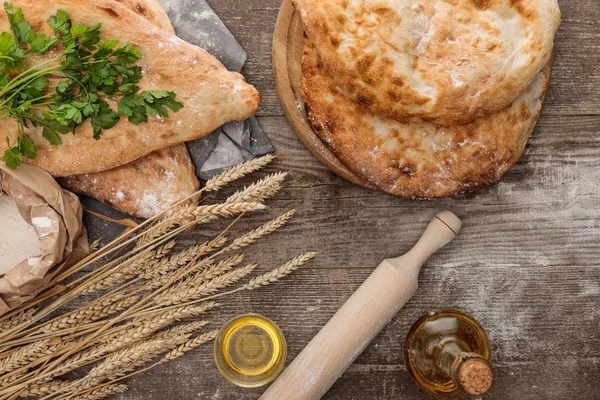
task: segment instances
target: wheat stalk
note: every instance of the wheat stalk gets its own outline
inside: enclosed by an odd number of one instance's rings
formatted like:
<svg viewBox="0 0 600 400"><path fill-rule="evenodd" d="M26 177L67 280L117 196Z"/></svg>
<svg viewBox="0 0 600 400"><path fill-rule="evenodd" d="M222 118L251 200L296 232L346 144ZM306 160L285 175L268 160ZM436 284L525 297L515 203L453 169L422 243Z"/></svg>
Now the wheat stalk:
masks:
<svg viewBox="0 0 600 400"><path fill-rule="evenodd" d="M182 345L165 355L163 359L157 363L160 364L172 361L182 356L186 353L198 347L203 344L208 342L214 339L218 333L218 330L213 330L213 331L200 335L188 341Z"/></svg>
<svg viewBox="0 0 600 400"><path fill-rule="evenodd" d="M66 329L70 327L96 321L106 317L124 309L135 303L140 297L132 296L122 293L118 293L109 297L101 298L87 306L76 311L45 326L41 330L44 332L52 332Z"/></svg>
<svg viewBox="0 0 600 400"><path fill-rule="evenodd" d="M207 191L217 191L230 183L239 179L251 173L261 169L270 163L275 159L275 155L267 155L250 160L233 167L222 173L208 180L205 185L204 190Z"/></svg>
<svg viewBox="0 0 600 400"><path fill-rule="evenodd" d="M259 227L237 238L228 246L223 251L231 251L247 247L259 240L261 238L272 233L279 228L287 223L292 218L296 211L297 210L291 210Z"/></svg>
<svg viewBox="0 0 600 400"><path fill-rule="evenodd" d="M248 264L250 265L225 273L214 278L199 285L185 281L177 285L166 291L155 299L154 302L157 306L167 306L175 304L188 302L213 293L238 281L252 272L256 268L256 264Z"/></svg>
<svg viewBox="0 0 600 400"><path fill-rule="evenodd" d="M180 276L178 286L168 290L172 292L180 290L182 286L199 285L207 280L212 279L221 274L230 270L242 262L244 258L244 254L238 254L216 264L211 263L211 259L207 259L199 261L189 268L188 274ZM176 270L166 275L160 276L149 283L148 286L152 288L159 287L165 284L172 279L176 273ZM189 275L195 270L200 271L190 276ZM185 281L181 282L186 277Z"/></svg>
<svg viewBox="0 0 600 400"><path fill-rule="evenodd" d="M0 328L8 328L0 333L0 371L7 371L0 378L0 400L13 399L20 396L37 395L47 398L90 399L103 398L126 389L118 381L180 357L187 352L215 338L217 330L192 337L193 333L206 326L208 321L179 322L203 314L218 304L208 300L244 290L252 290L278 281L312 258L314 253L305 254L228 292L221 291L237 283L256 269L254 263L236 269L243 261L244 254L235 254L219 261L221 254L247 247L284 225L295 214L292 210L237 238L227 247L225 235L243 213L265 209L264 201L279 192L287 173L271 174L228 197L223 204L204 205L190 204L189 200L199 198L200 193L218 190L227 184L267 165L274 157L268 156L233 168L210 180L201 191L175 204L168 210L133 228L111 243L58 275L51 283L55 284L99 260L100 266L65 284L48 291L46 298L58 294L59 298L39 310L23 307L0 321ZM217 218L239 216L217 238L171 255L176 236L195 225L210 222ZM93 293L102 290L110 291L86 306L47 321L42 319L84 293ZM59 376L93 363L97 363L83 379L64 381ZM50 339L61 335L67 342ZM157 358L153 363L141 369L145 364ZM19 343L31 343L16 348Z"/></svg>
<svg viewBox="0 0 600 400"><path fill-rule="evenodd" d="M278 281L299 268L317 255L317 252L308 252L289 261L280 267L259 276L251 280L241 288L244 290L254 290Z"/></svg>
<svg viewBox="0 0 600 400"><path fill-rule="evenodd" d="M190 334L202 328L209 323L206 321L195 321L193 322L177 325L173 327L163 331L157 332L153 337L153 339L161 339L165 340L172 336L185 335Z"/></svg>
<svg viewBox="0 0 600 400"><path fill-rule="evenodd" d="M8 331L24 323L31 321L32 317L39 311L37 308L29 308L31 309L24 310L5 320L0 323L0 332Z"/></svg>
<svg viewBox="0 0 600 400"><path fill-rule="evenodd" d="M227 239L226 237L217 237L217 238L189 248L181 251L167 258L162 259L150 266L147 271L143 274L142 278L149 280L155 280L158 278L166 276L191 262L194 259L199 258L221 247L226 243ZM169 281L166 279L165 283Z"/></svg>
<svg viewBox="0 0 600 400"><path fill-rule="evenodd" d="M203 205L205 206L190 207L180 210L173 218L178 219L187 220L192 219L198 224L212 221L220 217L230 217L241 214L245 212L250 212L262 210L266 208L263 204L254 202L240 202L238 203L223 204Z"/></svg>
<svg viewBox="0 0 600 400"><path fill-rule="evenodd" d="M243 286L226 292L216 294L206 297L201 297L211 293L206 293L194 300L188 300L177 305L163 306L162 305L153 307L139 314L142 315L146 315L158 312L165 312L176 307L187 306L191 306L224 296L229 295L245 290L252 290L275 283L296 270L318 254L315 252L308 252L289 261L280 267L279 267L251 280Z"/></svg>
<svg viewBox="0 0 600 400"><path fill-rule="evenodd" d="M191 335L190 333L184 333L177 330L165 331L157 338L153 338L147 341L138 343L126 348L112 354L90 371L88 375L79 382L74 385L78 390L88 389L105 380L113 380L125 375L160 355L188 341Z"/></svg>
<svg viewBox="0 0 600 400"><path fill-rule="evenodd" d="M207 333L202 334L195 338L191 339L184 343L179 345L178 347L167 354L160 360L149 366L141 370L136 371L136 372L124 375L116 379L114 379L104 384L87 390L89 391L98 390L102 388L134 375L141 373L170 361L172 361L182 356L186 353L214 339L218 333L218 329Z"/></svg>
<svg viewBox="0 0 600 400"><path fill-rule="evenodd" d="M56 393L60 393L73 383L73 381L54 380L50 380L42 384L33 385L27 389L27 396L31 396L35 395L40 396Z"/></svg>
<svg viewBox="0 0 600 400"><path fill-rule="evenodd" d="M224 273L229 271L243 262L245 255L243 254L236 254L215 264L212 264L196 273L190 277L188 281L190 285L197 285L203 283L216 277Z"/></svg>
<svg viewBox="0 0 600 400"><path fill-rule="evenodd" d="M28 345L19 348L9 356L0 360L0 375L17 369L30 363L47 354L48 348L52 344L50 339L34 342Z"/></svg>
<svg viewBox="0 0 600 400"><path fill-rule="evenodd" d="M168 254L176 244L176 240L173 240L153 251L142 253L122 263L118 270L114 273L108 276L99 282L88 287L84 292L86 294L92 293L109 289L126 282L142 274L149 269L154 259L155 260L160 260Z"/></svg>
<svg viewBox="0 0 600 400"><path fill-rule="evenodd" d="M139 343L118 351L111 355L91 370L87 376L79 381L74 383L69 386L79 390L86 389L105 380L117 378L136 368L145 364L162 353L168 350L173 344L168 343L165 339L151 340Z"/></svg>
<svg viewBox="0 0 600 400"><path fill-rule="evenodd" d="M123 393L128 389L128 385L118 384L113 385L109 385L98 389L93 390L88 393L72 397L68 400L98 400L106 398L115 394L119 394Z"/></svg>
<svg viewBox="0 0 600 400"><path fill-rule="evenodd" d="M246 188L231 195L225 202L226 204L235 203L254 202L261 203L265 200L271 198L279 192L282 184L288 174L285 172L279 172L268 176L252 184Z"/></svg>

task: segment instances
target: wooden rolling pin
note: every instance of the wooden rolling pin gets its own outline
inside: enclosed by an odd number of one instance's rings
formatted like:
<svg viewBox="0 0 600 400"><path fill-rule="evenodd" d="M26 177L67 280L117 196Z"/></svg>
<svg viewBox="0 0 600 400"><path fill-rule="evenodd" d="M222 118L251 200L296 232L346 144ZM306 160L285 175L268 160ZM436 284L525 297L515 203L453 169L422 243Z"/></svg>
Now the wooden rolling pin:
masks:
<svg viewBox="0 0 600 400"><path fill-rule="evenodd" d="M401 309L416 291L420 269L428 258L452 240L460 231L462 224L460 219L448 210L438 214L430 223L419 241L409 252L398 258L384 260L370 276L321 330L263 395L262 400L309 400L320 399L377 335Z"/></svg>

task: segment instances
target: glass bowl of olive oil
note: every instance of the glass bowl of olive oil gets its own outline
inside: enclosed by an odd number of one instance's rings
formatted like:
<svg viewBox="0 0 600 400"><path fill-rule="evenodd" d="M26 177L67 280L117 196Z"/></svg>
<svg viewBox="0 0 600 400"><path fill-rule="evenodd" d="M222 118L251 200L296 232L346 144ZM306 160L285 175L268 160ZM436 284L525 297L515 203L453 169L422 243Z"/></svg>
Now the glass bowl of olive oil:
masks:
<svg viewBox="0 0 600 400"><path fill-rule="evenodd" d="M214 343L214 353L216 365L221 373L231 382L242 387L257 387L265 385L274 380L283 369L287 355L287 344L283 332L274 322L263 316L255 314L246 314L237 317L226 323L219 331Z"/></svg>

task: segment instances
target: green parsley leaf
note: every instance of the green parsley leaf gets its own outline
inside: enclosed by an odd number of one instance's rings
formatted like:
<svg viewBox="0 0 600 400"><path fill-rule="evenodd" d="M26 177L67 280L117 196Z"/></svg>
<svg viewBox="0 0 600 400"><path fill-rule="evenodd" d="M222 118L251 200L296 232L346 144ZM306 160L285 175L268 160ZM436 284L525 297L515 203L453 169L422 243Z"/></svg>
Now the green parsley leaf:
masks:
<svg viewBox="0 0 600 400"><path fill-rule="evenodd" d="M2 159L6 164L9 168L14 169L18 168L22 163L23 156L18 147L11 147L6 150Z"/></svg>
<svg viewBox="0 0 600 400"><path fill-rule="evenodd" d="M47 37L44 33L36 33L30 41L31 49L32 53L36 55L43 55L47 53L51 48L57 44L58 40L59 39L54 36Z"/></svg>
<svg viewBox="0 0 600 400"><path fill-rule="evenodd" d="M106 102L102 101L99 104L99 110L97 115L91 119L94 135L94 139L99 140L103 129L109 129L113 127L118 122L120 118L118 114L113 111Z"/></svg>
<svg viewBox="0 0 600 400"><path fill-rule="evenodd" d="M139 84L143 76L142 68L135 63L142 57L141 52L128 43L120 45L118 40L100 40L102 25L73 25L66 12L60 9L47 21L56 36L48 36L41 32L34 31L20 9L16 9L9 2L4 5L13 34L6 32L0 33L0 112L17 120L19 135L12 147L7 137L8 148L2 158L12 168L18 167L25 157L34 159L37 155L35 143L24 136L23 131L30 126L41 128L43 137L54 146L62 143L61 135L71 133L75 134L78 127L90 119L95 139L100 139L103 130L110 129L116 125L122 116L126 116L131 124L147 123L149 116L167 117L170 111L177 112L184 106L176 100L175 93L164 91L140 91ZM52 62L38 68L27 69L26 57L43 55L55 48L62 49ZM107 101L118 105L116 113ZM53 85L48 81L52 76Z"/></svg>
<svg viewBox="0 0 600 400"><path fill-rule="evenodd" d="M28 94L27 99L35 99L42 96L49 82L48 77L42 76L37 78L28 85L22 92L24 94Z"/></svg>
<svg viewBox="0 0 600 400"><path fill-rule="evenodd" d="M16 41L15 37L7 32L3 32L0 36L0 61L5 67L5 68L11 72L14 72L23 66L23 58L25 55L23 50L18 47Z"/></svg>
<svg viewBox="0 0 600 400"><path fill-rule="evenodd" d="M69 35L71 26L71 21L68 17L66 13L63 9L59 9L55 15L50 17L47 22L53 30L56 33L62 36Z"/></svg>
<svg viewBox="0 0 600 400"><path fill-rule="evenodd" d="M22 135L19 139L19 149L23 155L27 158L32 160L36 158L37 156L37 149L33 141L32 141L28 139L23 136Z"/></svg>
<svg viewBox="0 0 600 400"><path fill-rule="evenodd" d="M12 26L12 28L18 43L30 43L34 38L34 32L33 32L30 24L26 21L22 21Z"/></svg>
<svg viewBox="0 0 600 400"><path fill-rule="evenodd" d="M4 2L4 9L7 15L10 25L13 26L23 21L24 20L24 16L21 8L19 8L15 11L13 6L12 4L8 2Z"/></svg>

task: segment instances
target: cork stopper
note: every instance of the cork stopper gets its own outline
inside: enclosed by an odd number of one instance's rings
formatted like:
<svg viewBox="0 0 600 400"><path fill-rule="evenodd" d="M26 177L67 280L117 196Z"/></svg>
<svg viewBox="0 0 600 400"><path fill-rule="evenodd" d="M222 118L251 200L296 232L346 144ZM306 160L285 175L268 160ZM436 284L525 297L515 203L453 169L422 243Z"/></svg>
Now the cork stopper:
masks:
<svg viewBox="0 0 600 400"><path fill-rule="evenodd" d="M493 374L489 363L484 358L467 358L460 366L457 372L458 383L465 393L472 396L479 396L488 392L492 386L493 380Z"/></svg>

